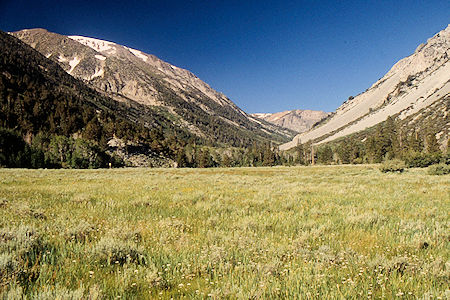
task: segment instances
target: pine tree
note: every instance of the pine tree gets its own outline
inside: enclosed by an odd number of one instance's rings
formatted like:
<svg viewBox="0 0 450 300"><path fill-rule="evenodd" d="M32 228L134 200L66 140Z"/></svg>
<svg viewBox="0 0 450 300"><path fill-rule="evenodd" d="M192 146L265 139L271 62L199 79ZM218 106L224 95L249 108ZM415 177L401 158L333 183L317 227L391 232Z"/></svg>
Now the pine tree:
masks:
<svg viewBox="0 0 450 300"><path fill-rule="evenodd" d="M83 133L83 137L86 139L98 141L102 135L102 130L100 122L98 121L98 117L95 115L87 124Z"/></svg>
<svg viewBox="0 0 450 300"><path fill-rule="evenodd" d="M230 167L232 166L232 162L231 158L228 154L224 154L222 160L221 165L225 167Z"/></svg>
<svg viewBox="0 0 450 300"><path fill-rule="evenodd" d="M176 154L176 159L177 167L179 168L183 167L187 167L187 157L183 148L180 149L179 148Z"/></svg>
<svg viewBox="0 0 450 300"><path fill-rule="evenodd" d="M311 148L312 143L313 142L309 141L308 142L304 144L303 149L303 156L304 164L307 165L311 164L312 163L311 158L311 152L312 146Z"/></svg>
<svg viewBox="0 0 450 300"><path fill-rule="evenodd" d="M276 157L275 154L271 148L269 144L268 145L267 144L263 153L263 160L262 164L265 166L274 166L276 161Z"/></svg>
<svg viewBox="0 0 450 300"><path fill-rule="evenodd" d="M318 159L317 159L319 163L326 164L330 164L333 160L333 153L332 148L328 145L326 145L318 149L317 153Z"/></svg>
<svg viewBox="0 0 450 300"><path fill-rule="evenodd" d="M376 138L373 136L369 136L371 137L368 137L365 143L366 152L367 160L371 163L376 162L377 160L377 145Z"/></svg>
<svg viewBox="0 0 450 300"><path fill-rule="evenodd" d="M382 136L385 148L384 151L384 155L388 155L390 159L391 158L396 157L396 154L399 153L399 146L397 132L397 128L393 117L389 116L384 123Z"/></svg>
<svg viewBox="0 0 450 300"><path fill-rule="evenodd" d="M351 162L350 155L350 148L348 143L346 140L340 143L339 143L336 149L336 152L339 158L341 164L348 164Z"/></svg>
<svg viewBox="0 0 450 300"><path fill-rule="evenodd" d="M436 138L435 134L430 133L430 134L427 135L425 141L426 146L425 147L426 152L431 154L432 153L440 153L440 149L439 144Z"/></svg>
<svg viewBox="0 0 450 300"><path fill-rule="evenodd" d="M423 149L423 143L418 132L419 131L415 131L407 137L407 147L408 151L412 152L416 152L418 153L422 151Z"/></svg>
<svg viewBox="0 0 450 300"><path fill-rule="evenodd" d="M197 152L198 156L196 160L197 160L197 166L200 168L205 168L212 167L213 165L213 160L210 154L210 152L208 148L204 148L206 149L200 150Z"/></svg>
<svg viewBox="0 0 450 300"><path fill-rule="evenodd" d="M296 156L295 163L300 164L305 164L305 161L304 156L305 158L304 148L303 144L299 143L298 144L295 149Z"/></svg>

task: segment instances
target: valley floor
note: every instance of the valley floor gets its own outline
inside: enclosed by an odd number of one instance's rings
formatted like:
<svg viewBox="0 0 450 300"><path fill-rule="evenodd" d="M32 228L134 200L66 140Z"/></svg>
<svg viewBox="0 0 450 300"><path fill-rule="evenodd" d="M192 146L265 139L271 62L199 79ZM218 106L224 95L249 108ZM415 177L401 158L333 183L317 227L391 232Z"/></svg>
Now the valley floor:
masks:
<svg viewBox="0 0 450 300"><path fill-rule="evenodd" d="M14 298L22 294L41 299L72 297L139 299L146 298L231 298L307 298L435 298L450 297L450 218L450 176L431 176L423 169L411 169L402 174L382 174L375 165L360 166L186 169L41 170L0 169L0 298Z"/></svg>

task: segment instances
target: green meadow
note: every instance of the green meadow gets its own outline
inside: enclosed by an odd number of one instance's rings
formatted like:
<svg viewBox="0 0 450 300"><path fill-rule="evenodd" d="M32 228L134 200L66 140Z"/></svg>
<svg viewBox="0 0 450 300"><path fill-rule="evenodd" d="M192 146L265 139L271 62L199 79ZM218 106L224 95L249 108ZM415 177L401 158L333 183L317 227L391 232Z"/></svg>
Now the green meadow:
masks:
<svg viewBox="0 0 450 300"><path fill-rule="evenodd" d="M381 173L376 165L360 166L270 167L264 168L63 170L0 169L0 298L7 299L181 299L272 299L277 298L300 299L390 299L397 298L450 299L450 175L438 176L428 175L425 169L410 169L401 174Z"/></svg>

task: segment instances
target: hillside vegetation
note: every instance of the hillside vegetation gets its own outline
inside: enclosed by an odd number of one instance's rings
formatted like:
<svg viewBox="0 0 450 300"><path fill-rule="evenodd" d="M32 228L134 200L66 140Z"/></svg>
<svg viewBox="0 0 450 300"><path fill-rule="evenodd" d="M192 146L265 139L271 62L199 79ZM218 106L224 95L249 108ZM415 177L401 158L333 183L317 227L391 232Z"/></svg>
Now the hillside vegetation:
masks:
<svg viewBox="0 0 450 300"><path fill-rule="evenodd" d="M65 36L49 32L43 29L32 29L11 33L15 36L61 66L65 71L95 89L120 102L126 101L138 105L138 109L125 113L126 118L146 123L152 128L154 118L169 120L171 122L160 122L161 127L171 132L173 125L193 136L207 141L215 146L247 147L254 142L266 142L270 141L285 142L291 139L295 133L270 124L266 122L256 121L245 113L224 95L214 90L192 73L163 61L152 55L110 42L78 36ZM151 111L153 115L149 117L147 111Z"/></svg>
<svg viewBox="0 0 450 300"><path fill-rule="evenodd" d="M298 167L218 169L21 170L0 168L0 298L17 299L26 294L28 298L51 299L88 297L92 299L132 298L197 299L313 298L320 299L352 298L356 299L401 298L445 299L449 290L449 231L450 186L449 175L438 176L430 175L423 169L411 169L403 173L381 173L376 165L358 166Z"/></svg>
<svg viewBox="0 0 450 300"><path fill-rule="evenodd" d="M384 121L369 129L326 143L315 146L316 152L316 161L323 164L373 163L393 159L400 159L406 162L409 167L424 167L441 162L450 165L450 141L449 137L450 123L449 107L450 103L450 96L445 96L431 106L416 114L402 120L394 117L389 117ZM307 159L303 153L311 147L311 142L304 145L300 144L295 148L298 157Z"/></svg>
<svg viewBox="0 0 450 300"><path fill-rule="evenodd" d="M155 154L162 153L169 137L157 132L163 124L170 123L170 121L162 119L148 111L147 115L154 124L152 128L145 127L143 123L134 122L124 117L125 112L133 111L134 106L126 103L120 103L102 95L88 87L68 74L56 64L16 38L0 31L0 49L2 53L0 60L0 127L0 144L0 165L14 167L103 167L116 160L107 143L112 138L119 139L125 143L129 142L151 149ZM169 128L173 139L186 140L190 135L173 126ZM24 140L21 146L11 153L10 146L13 142L18 145L20 138ZM174 151L165 151L165 157L175 157ZM181 142L175 141L176 146L181 147ZM21 158L11 159L11 155Z"/></svg>
<svg viewBox="0 0 450 300"><path fill-rule="evenodd" d="M0 48L2 55L0 59L0 166L12 167L83 168L95 168L121 165L158 167L175 165L179 166L202 167L221 165L224 149L233 146L242 152L246 148L256 147L261 148L271 142L271 137L260 135L234 127L223 127L207 118L195 121L198 125L207 128L208 134L203 137L198 136L177 124L171 115L164 113L164 109L141 104L131 100L117 101L95 90L66 73L61 67L18 39L0 31ZM211 157L210 152L217 152L216 157Z"/></svg>

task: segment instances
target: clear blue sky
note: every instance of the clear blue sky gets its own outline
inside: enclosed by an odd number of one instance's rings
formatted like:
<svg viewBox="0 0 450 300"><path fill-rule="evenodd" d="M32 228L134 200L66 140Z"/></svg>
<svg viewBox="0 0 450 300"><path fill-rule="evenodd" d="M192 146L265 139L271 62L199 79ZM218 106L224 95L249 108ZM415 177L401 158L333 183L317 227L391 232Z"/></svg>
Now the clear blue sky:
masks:
<svg viewBox="0 0 450 300"><path fill-rule="evenodd" d="M385 74L396 61L411 54L419 44L446 27L450 20L450 1L405 1L401 0L385 1L263 1L207 1L163 1L92 1L0 0L0 30L9 31L39 27L63 34L75 34L109 40L153 54L177 66L188 69L217 90L222 92L247 112L273 112L291 109L312 109L332 111L350 96L360 93Z"/></svg>

